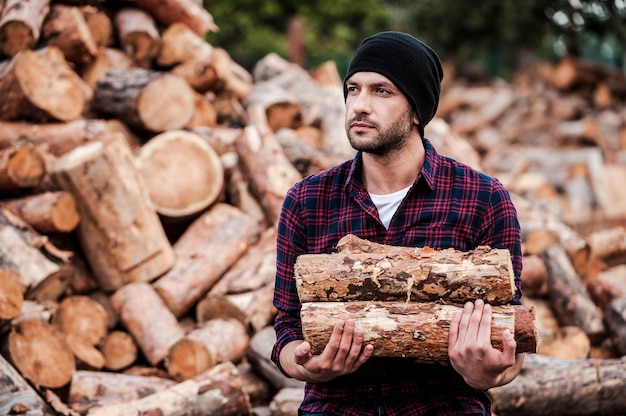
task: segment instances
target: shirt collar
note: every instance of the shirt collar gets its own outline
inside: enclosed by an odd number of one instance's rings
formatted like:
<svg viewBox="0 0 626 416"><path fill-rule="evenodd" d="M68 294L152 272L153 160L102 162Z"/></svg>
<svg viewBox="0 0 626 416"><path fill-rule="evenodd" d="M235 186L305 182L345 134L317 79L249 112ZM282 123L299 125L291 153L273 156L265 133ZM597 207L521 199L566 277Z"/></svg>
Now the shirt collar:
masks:
<svg viewBox="0 0 626 416"><path fill-rule="evenodd" d="M425 150L425 159L419 175L416 179L414 185L416 185L422 178L430 189L434 189L436 173L439 167L439 155L433 145L427 138L423 138L422 140ZM351 163L349 173L346 179L345 185L347 190L353 189L356 192L362 191L364 185L362 181L362 152L358 151Z"/></svg>

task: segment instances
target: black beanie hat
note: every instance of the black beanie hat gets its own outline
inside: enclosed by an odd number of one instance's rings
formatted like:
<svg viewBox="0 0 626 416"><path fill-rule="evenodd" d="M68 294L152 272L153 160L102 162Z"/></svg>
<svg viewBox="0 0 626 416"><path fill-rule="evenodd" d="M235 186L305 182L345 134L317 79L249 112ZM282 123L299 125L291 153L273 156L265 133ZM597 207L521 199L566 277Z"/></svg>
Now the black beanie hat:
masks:
<svg viewBox="0 0 626 416"><path fill-rule="evenodd" d="M356 50L349 65L343 84L344 100L347 96L346 81L354 74L358 72L375 72L385 76L390 80L404 93L415 111L420 122L419 126L420 134L424 137L424 127L435 115L438 105L443 72L439 58L431 48L411 35L400 32L386 31L374 35L364 40Z"/></svg>

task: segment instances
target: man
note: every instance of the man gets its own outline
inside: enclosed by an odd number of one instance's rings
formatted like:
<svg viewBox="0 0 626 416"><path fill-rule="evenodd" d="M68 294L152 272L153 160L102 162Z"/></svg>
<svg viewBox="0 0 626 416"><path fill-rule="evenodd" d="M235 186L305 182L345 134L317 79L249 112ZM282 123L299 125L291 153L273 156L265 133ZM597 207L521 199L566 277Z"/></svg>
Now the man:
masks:
<svg viewBox="0 0 626 416"><path fill-rule="evenodd" d="M510 249L512 255L517 291L511 303L520 302L521 242L519 223L508 193L498 181L467 166L439 155L424 135L424 128L436 113L443 74L439 59L432 49L407 33L383 32L364 40L355 52L344 80L344 93L346 104L346 128L350 142L358 153L353 160L306 178L292 187L286 195L277 230L277 273L274 303L278 310L275 326L277 338L271 358L286 375L307 382L300 415L491 415L490 402L485 390L509 382L519 373L522 363L521 355L515 355L516 342L508 331L502 334L504 350L500 351L490 346L491 307L479 300L468 304L451 320L449 340L450 366L418 363L411 359L372 357L374 347L363 342L363 332L355 330L354 321L337 322L327 345L321 355L311 355L309 344L303 340L293 268L297 256L304 253L330 253L340 238L350 233L375 242L400 246L426 246L467 251L481 245Z"/></svg>

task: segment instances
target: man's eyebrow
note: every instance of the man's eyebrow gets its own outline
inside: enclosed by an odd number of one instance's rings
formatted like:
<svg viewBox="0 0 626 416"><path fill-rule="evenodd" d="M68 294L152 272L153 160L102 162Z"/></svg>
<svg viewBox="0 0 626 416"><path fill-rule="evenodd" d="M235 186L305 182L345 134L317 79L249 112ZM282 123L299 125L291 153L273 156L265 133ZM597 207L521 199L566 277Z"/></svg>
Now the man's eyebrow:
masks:
<svg viewBox="0 0 626 416"><path fill-rule="evenodd" d="M347 80L346 85L353 85L366 86L372 88L380 88L382 87L397 90L397 88L394 83L393 83L389 81L383 81L371 83L360 83L353 81L348 81Z"/></svg>

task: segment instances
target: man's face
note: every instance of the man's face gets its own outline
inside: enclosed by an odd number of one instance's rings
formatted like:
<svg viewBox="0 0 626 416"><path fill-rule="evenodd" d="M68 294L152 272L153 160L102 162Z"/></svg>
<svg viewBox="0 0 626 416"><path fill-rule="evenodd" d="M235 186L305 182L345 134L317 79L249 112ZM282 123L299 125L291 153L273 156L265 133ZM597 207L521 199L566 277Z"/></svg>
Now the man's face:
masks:
<svg viewBox="0 0 626 416"><path fill-rule="evenodd" d="M357 72L347 81L346 112L346 131L352 147L356 150L379 155L384 155L392 151L401 149L403 145L412 132L419 135L416 128L418 121L405 95L389 79L382 75L374 72Z"/></svg>

